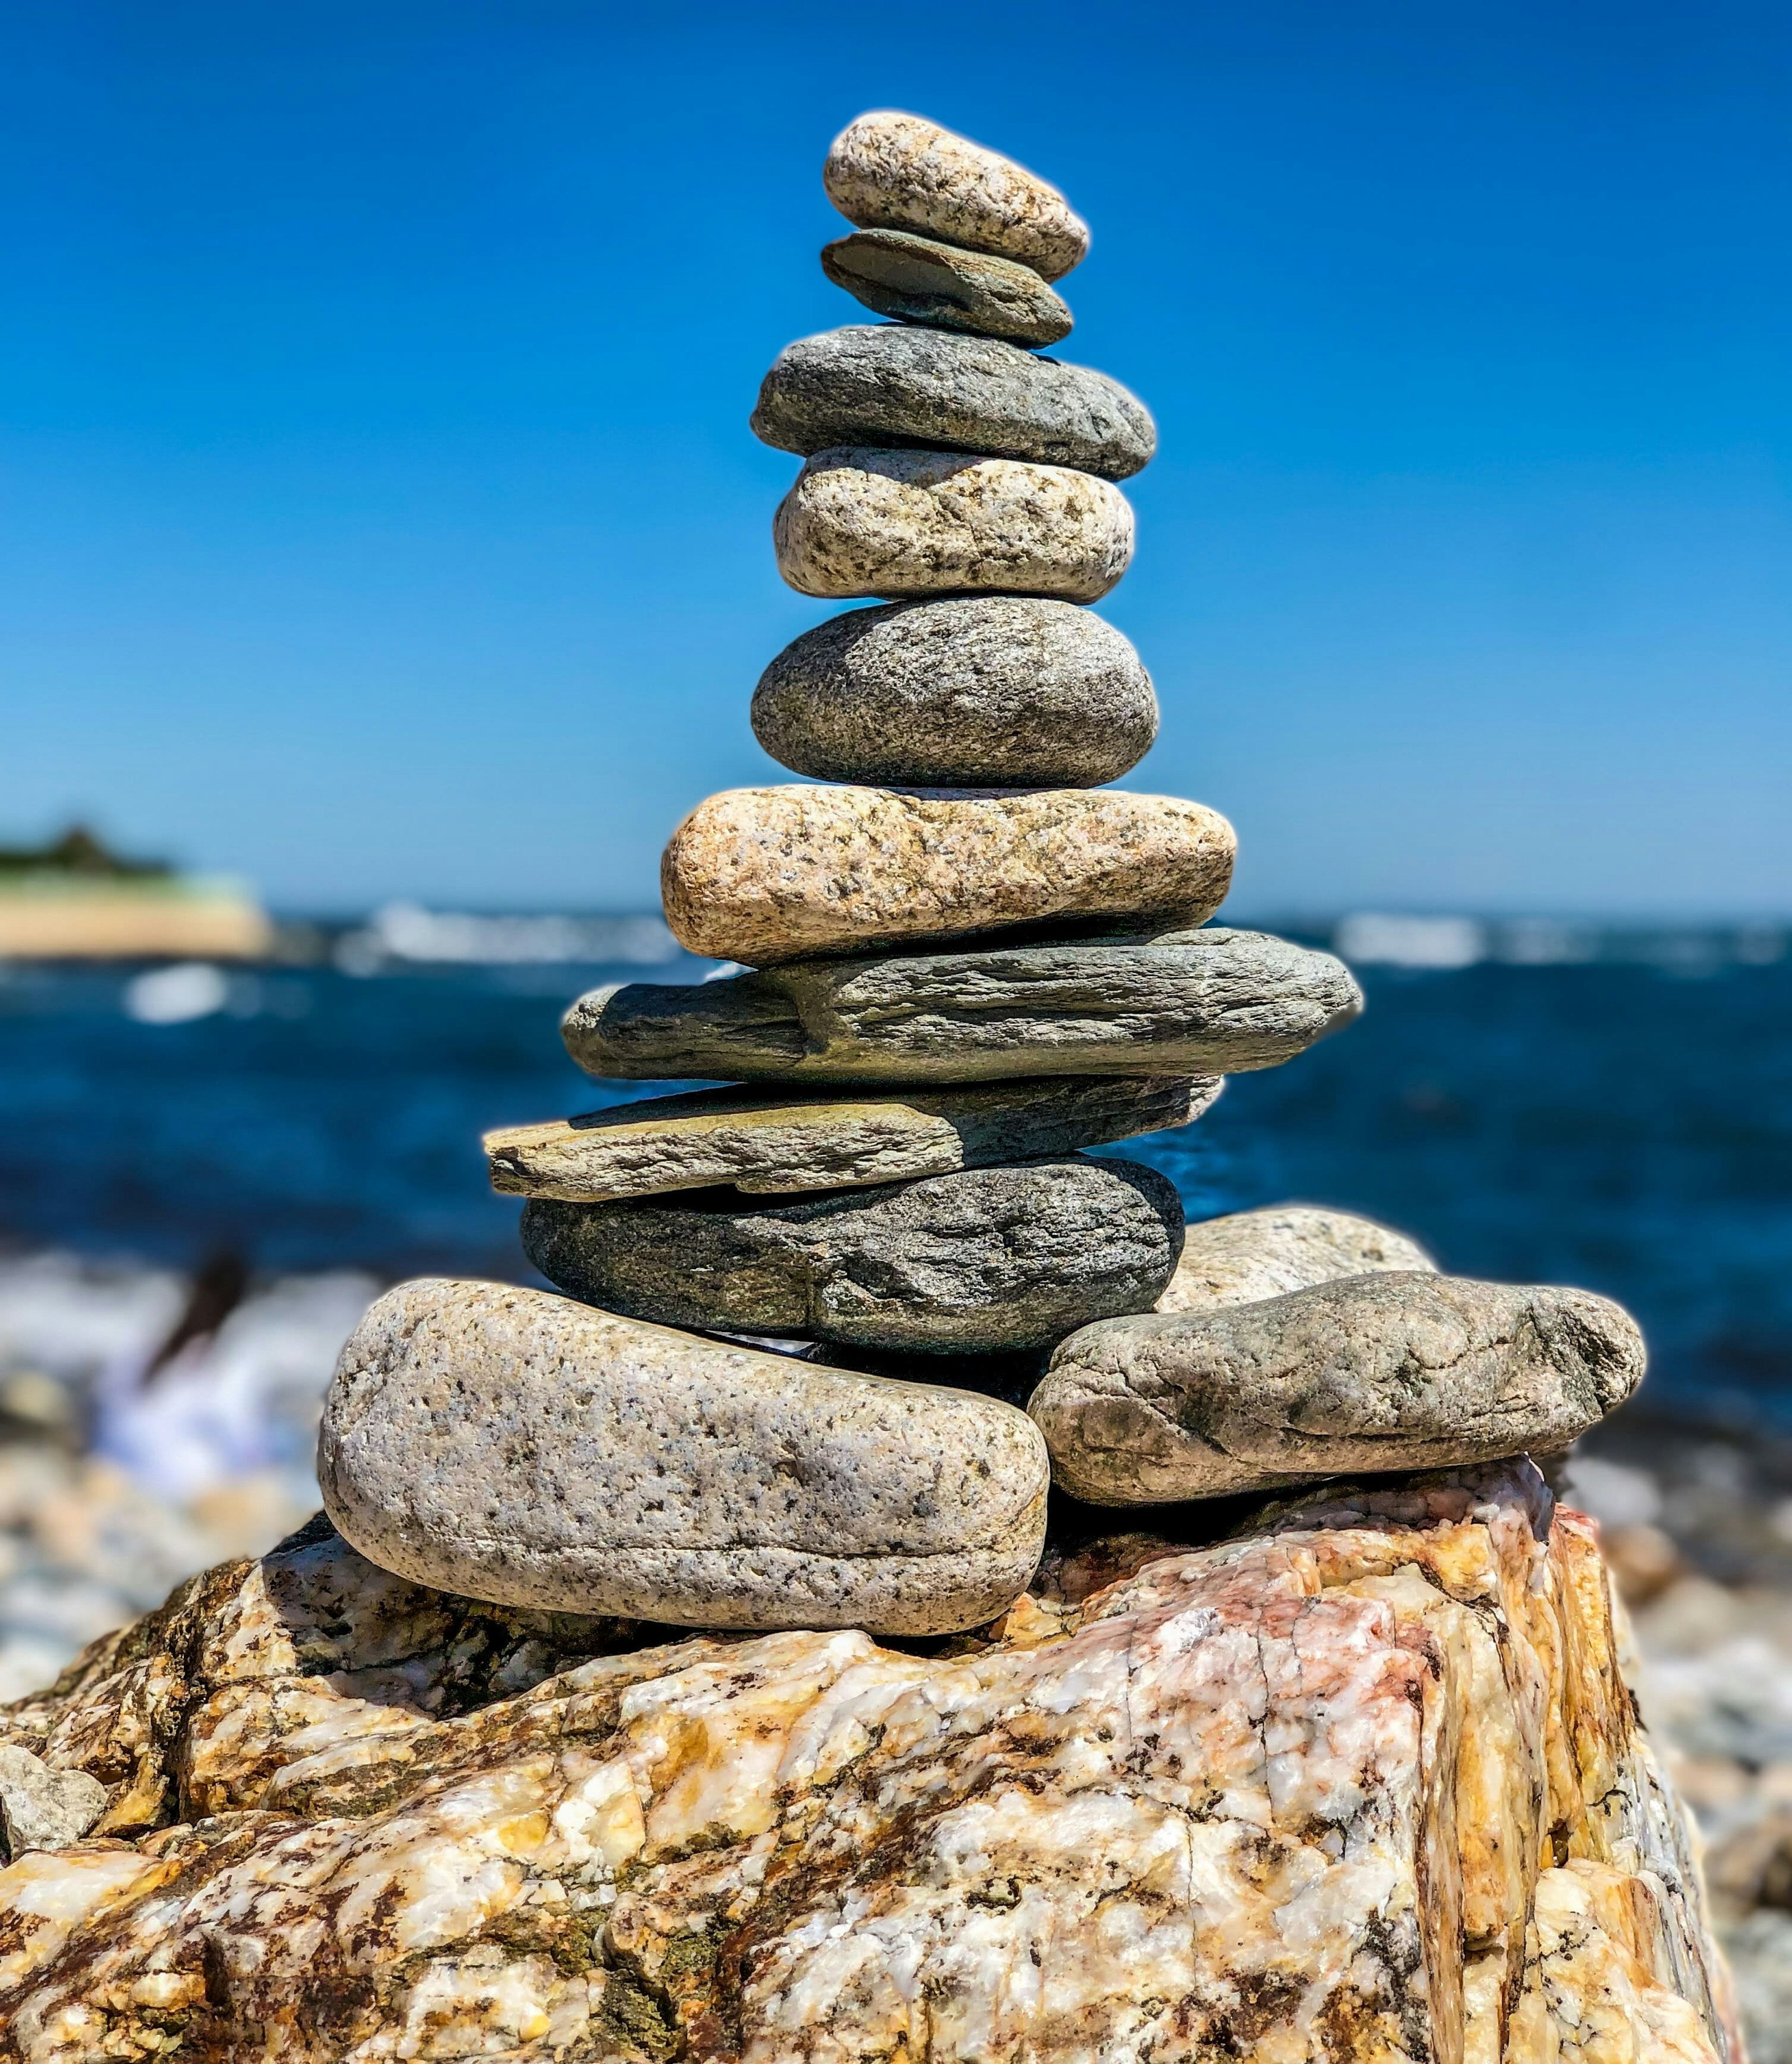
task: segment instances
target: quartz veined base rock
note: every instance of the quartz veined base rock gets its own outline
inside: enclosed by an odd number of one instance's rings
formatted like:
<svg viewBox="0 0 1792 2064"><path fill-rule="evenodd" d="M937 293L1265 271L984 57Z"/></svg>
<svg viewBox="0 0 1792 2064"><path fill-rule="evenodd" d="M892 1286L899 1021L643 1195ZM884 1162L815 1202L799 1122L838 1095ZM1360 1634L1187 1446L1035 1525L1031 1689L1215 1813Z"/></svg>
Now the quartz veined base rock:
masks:
<svg viewBox="0 0 1792 2064"><path fill-rule="evenodd" d="M1089 249L1089 230L1055 187L1010 159L916 116L886 110L860 116L836 138L824 163L824 182L829 199L848 220L863 227L912 230L971 250L998 254L1025 264L1046 280L1055 280L1074 268Z"/></svg>
<svg viewBox="0 0 1792 2064"><path fill-rule="evenodd" d="M666 1202L588 1205L533 1199L524 1210L521 1239L531 1263L559 1288L612 1311L663 1325L859 1343L880 1348L969 1353L1044 1347L1097 1317L1148 1310L1173 1272L1182 1242L1182 1209L1174 1185L1153 1169L1120 1159L1067 1159L984 1168L791 1202L748 1203L727 1189Z"/></svg>
<svg viewBox="0 0 1792 2064"><path fill-rule="evenodd" d="M844 612L795 639L765 670L752 699L751 724L764 750L795 772L828 781L928 787L1095 787L1122 776L1148 751L1158 732L1158 707L1150 677L1127 639L1089 611L1052 599L989 596L957 598Z"/></svg>
<svg viewBox="0 0 1792 2064"><path fill-rule="evenodd" d="M865 788L793 785L723 792L702 802L678 827L662 857L661 889L667 925L692 953L751 965L1073 921L1081 925L1200 923L1216 909L1229 888L1236 843L1231 824L1215 811L1180 798L1073 790L973 796L924 795Z"/></svg>
<svg viewBox="0 0 1792 2064"><path fill-rule="evenodd" d="M969 252L904 230L865 229L823 247L820 260L828 278L880 314L953 330L998 337L1028 347L1049 346L1069 333L1074 324L1069 308L1033 268L993 255Z"/></svg>
<svg viewBox="0 0 1792 2064"><path fill-rule="evenodd" d="M1054 1480L1076 1497L1101 1505L1153 1504L1224 1495L1360 1471L1424 1469L1563 1447L1627 1399L1644 1373L1644 1344L1633 1320L1612 1301L1580 1290L1513 1287L1428 1273L1362 1274L1254 1303L1102 1321L1065 1340L1029 1407L1052 1449Z"/></svg>
<svg viewBox="0 0 1792 2064"><path fill-rule="evenodd" d="M995 591L1091 603L1107 593L1123 575L1133 554L1135 526L1130 506L1117 489L1092 475L1061 467L949 453L839 447L810 458L774 517L774 542L779 574L797 591L817 598L906 597Z"/></svg>
<svg viewBox="0 0 1792 2064"><path fill-rule="evenodd" d="M538 1291L427 1279L401 1285L375 1303L345 1346L324 1409L319 1477L330 1518L364 1553L396 1574L501 1603L719 1627L851 1625L910 1635L951 1631L986 1620L1026 1586L1042 1546L1048 1470L1042 1441L1025 1417L1000 1401L947 1389L852 1376L633 1322Z"/></svg>
<svg viewBox="0 0 1792 2064"><path fill-rule="evenodd" d="M717 1090L634 1102L568 1120L502 1129L484 1135L494 1190L589 1203L728 1183L749 1193L797 1192L941 1175L961 1168L1035 1159L1190 1123L1211 1105L1223 1082L1212 1078L1053 1078L848 1098L818 1092L805 1098L775 1090Z"/></svg>
<svg viewBox="0 0 1792 2064"><path fill-rule="evenodd" d="M1215 928L1138 939L795 963L697 985L619 984L592 991L574 1002L562 1028L571 1058L594 1076L631 1078L811 1078L840 1082L972 1082L1033 1074L1225 1074L1280 1065L1358 1014L1362 998L1347 970L1335 958L1265 935Z"/></svg>
<svg viewBox="0 0 1792 2064"><path fill-rule="evenodd" d="M1295 1203L1222 1216L1190 1226L1176 1272L1156 1304L1159 1312L1197 1312L1282 1296L1336 1279L1379 1272L1435 1272L1436 1264L1417 1244L1396 1232L1351 1215Z"/></svg>
<svg viewBox="0 0 1792 2064"><path fill-rule="evenodd" d="M389 1577L319 1522L264 1558L228 1563L183 1586L163 1611L94 1645L54 1689L0 1713L0 1736L102 1780L115 1795L113 1839L23 1860L0 1873L0 2057L84 2064L160 2054L307 2064L413 2057L803 2064L926 2058L932 2064L1138 2064L1234 2057L1313 2064L1737 2064L1685 1816L1637 1717L1593 1530L1520 1464L1388 1493L1336 1492L1198 1552L1136 1534L1046 1566L1032 1596L955 1655L898 1653L848 1631L645 1646L617 1624L482 1606Z"/></svg>
<svg viewBox="0 0 1792 2064"><path fill-rule="evenodd" d="M1155 449L1155 426L1143 405L1117 382L1086 368L1036 356L998 340L897 326L853 325L796 341L782 351L763 381L750 425L763 442L804 457L836 445L916 445L1052 464L1114 480L1128 478L1148 463Z"/></svg>

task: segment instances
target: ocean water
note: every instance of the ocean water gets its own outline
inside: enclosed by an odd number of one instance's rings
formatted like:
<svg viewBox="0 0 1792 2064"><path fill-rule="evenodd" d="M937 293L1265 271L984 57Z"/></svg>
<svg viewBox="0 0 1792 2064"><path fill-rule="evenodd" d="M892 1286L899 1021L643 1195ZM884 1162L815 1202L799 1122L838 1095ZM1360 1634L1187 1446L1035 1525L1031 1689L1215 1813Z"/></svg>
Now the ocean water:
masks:
<svg viewBox="0 0 1792 2064"><path fill-rule="evenodd" d="M1617 1296L1639 1316L1651 1340L1653 1401L1675 1414L1792 1429L1792 958L1728 935L1683 935L1654 946L1513 934L1502 957L1463 944L1460 931L1396 945L1405 965L1360 967L1369 1006L1359 1023L1282 1070L1238 1077L1197 1126L1103 1151L1150 1160L1177 1181L1193 1217L1295 1199L1367 1212L1415 1235L1451 1270L1502 1279L1573 1282ZM570 1066L556 1035L559 1010L581 989L608 979L695 980L709 964L675 958L655 967L646 933L630 944L634 965L413 963L348 945L334 963L253 973L16 967L0 973L0 1243L189 1268L226 1252L268 1273L360 1268L386 1276L445 1271L533 1280L514 1240L517 1205L486 1190L479 1131L657 1092L666 1086L594 1084Z"/></svg>

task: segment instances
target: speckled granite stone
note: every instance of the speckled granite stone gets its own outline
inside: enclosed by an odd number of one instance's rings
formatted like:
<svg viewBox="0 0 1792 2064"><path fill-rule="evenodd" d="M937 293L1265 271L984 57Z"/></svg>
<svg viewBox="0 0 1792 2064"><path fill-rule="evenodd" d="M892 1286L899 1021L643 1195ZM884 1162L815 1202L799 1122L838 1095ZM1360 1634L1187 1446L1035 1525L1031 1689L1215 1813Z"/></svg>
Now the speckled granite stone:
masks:
<svg viewBox="0 0 1792 2064"><path fill-rule="evenodd" d="M877 313L931 326L997 337L1032 349L1050 345L1070 333L1074 321L1065 304L1032 268L993 256L964 250L904 230L864 229L824 247L820 259L826 276Z"/></svg>
<svg viewBox="0 0 1792 2064"><path fill-rule="evenodd" d="M1096 787L1121 777L1149 750L1158 733L1158 707L1150 679L1130 641L1097 615L1061 600L984 595L900 604L844 612L799 636L771 662L759 683L751 708L754 732L767 753L795 772L825 781L917 787Z"/></svg>

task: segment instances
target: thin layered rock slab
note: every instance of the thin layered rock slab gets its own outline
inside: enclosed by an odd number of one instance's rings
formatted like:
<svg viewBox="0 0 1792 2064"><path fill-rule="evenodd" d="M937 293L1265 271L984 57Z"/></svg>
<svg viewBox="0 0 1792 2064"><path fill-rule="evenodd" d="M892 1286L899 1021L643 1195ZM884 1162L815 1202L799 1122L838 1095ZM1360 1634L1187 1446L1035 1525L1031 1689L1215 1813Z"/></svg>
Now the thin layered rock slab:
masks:
<svg viewBox="0 0 1792 2064"><path fill-rule="evenodd" d="M1175 1273L1154 1307L1160 1312L1199 1312L1279 1296L1332 1280L1375 1272L1435 1272L1436 1264L1422 1248L1403 1235L1364 1218L1310 1206L1286 1204L1219 1217L1190 1226Z"/></svg>
<svg viewBox="0 0 1792 2064"><path fill-rule="evenodd" d="M635 1102L566 1120L497 1130L484 1136L493 1187L501 1193L590 1203L728 1183L747 1193L799 1192L940 1175L962 1168L1038 1158L1190 1123L1207 1108L1223 1086L1218 1078L1058 1078L847 1099L819 1094L805 1099L775 1091L717 1090Z"/></svg>
<svg viewBox="0 0 1792 2064"><path fill-rule="evenodd" d="M1214 1497L1364 1471L1425 1469L1564 1446L1622 1403L1641 1381L1645 1360L1641 1337L1630 1316L1612 1301L1575 1289L1517 1287L1420 1272L1358 1275L1262 1301L1099 1322L1063 1341L1029 1408L1051 1447L1055 1479L1074 1496L1097 1505L1146 1505Z"/></svg>
<svg viewBox="0 0 1792 2064"><path fill-rule="evenodd" d="M563 1019L562 1036L574 1062L595 1076L929 1082L990 1081L1027 1075L1221 1074L1281 1065L1358 1014L1363 999L1347 969L1333 957L1260 933L1214 929L1144 938L796 963L695 985L614 984L577 999Z"/></svg>
<svg viewBox="0 0 1792 2064"><path fill-rule="evenodd" d="M1063 339L1074 326L1070 310L1036 271L1025 265L989 254L967 251L904 230L865 229L824 246L820 256L826 276L877 313L907 321L999 338L1028 347L1045 347Z"/></svg>
<svg viewBox="0 0 1792 2064"><path fill-rule="evenodd" d="M799 592L820 599L898 598L997 591L1091 603L1108 592L1126 570L1135 543L1133 513L1124 496L1109 483L1071 469L953 454L842 447L812 456L775 513L773 538L779 573Z"/></svg>
<svg viewBox="0 0 1792 2064"><path fill-rule="evenodd" d="M942 242L1015 260L1049 280L1061 277L1079 264L1089 248L1089 231L1056 187L1013 161L918 116L881 110L858 117L833 142L824 166L824 183L829 199L848 220L864 228L888 228L918 232Z"/></svg>
<svg viewBox="0 0 1792 2064"><path fill-rule="evenodd" d="M802 635L775 658L761 677L751 706L753 731L765 751L792 771L828 782L917 787L1093 788L1120 778L1149 750L1158 732L1159 709L1150 675L1126 636L1091 611L1060 600L979 595L848 611Z"/></svg>
<svg viewBox="0 0 1792 2064"><path fill-rule="evenodd" d="M660 883L666 924L692 953L756 966L818 954L844 954L1022 927L1200 922L1216 909L1230 885L1236 841L1230 824L1217 812L1180 798L1075 790L966 796L907 792L840 784L731 790L707 798L678 826L662 856Z"/></svg>
<svg viewBox="0 0 1792 2064"><path fill-rule="evenodd" d="M1173 1272L1182 1242L1182 1210L1174 1185L1154 1171L1126 1161L1078 1157L979 1169L793 1201L748 1203L726 1189L663 1202L583 1205L533 1199L523 1211L522 1245L534 1266L565 1291L610 1310L662 1325L819 1340L928 1353L975 1353L1043 1348L1096 1318L1148 1309Z"/></svg>
<svg viewBox="0 0 1792 2064"><path fill-rule="evenodd" d="M900 326L851 325L797 341L783 349L765 377L750 427L767 445L805 457L832 447L906 445L954 450L1065 466L1113 481L1130 477L1149 462L1156 448L1156 427L1142 403L1117 382L1094 370L1031 354L999 340Z"/></svg>
<svg viewBox="0 0 1792 2064"><path fill-rule="evenodd" d="M985 1621L1025 1587L1042 1545L1048 1462L1037 1428L1009 1405L950 1389L856 1377L640 1324L538 1291L425 1278L377 1300L345 1346L324 1409L319 1477L331 1520L370 1560L409 1580L504 1605L715 1627L862 1627L915 1635L949 1632Z"/></svg>

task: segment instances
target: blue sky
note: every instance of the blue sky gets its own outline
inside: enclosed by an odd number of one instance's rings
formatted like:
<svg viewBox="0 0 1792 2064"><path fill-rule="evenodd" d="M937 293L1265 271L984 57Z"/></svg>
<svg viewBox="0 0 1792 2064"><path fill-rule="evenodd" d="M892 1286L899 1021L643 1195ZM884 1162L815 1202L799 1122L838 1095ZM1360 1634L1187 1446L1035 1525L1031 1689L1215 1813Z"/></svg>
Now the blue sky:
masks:
<svg viewBox="0 0 1792 2064"><path fill-rule="evenodd" d="M1766 6L1118 5L997 9L384 4L96 6L0 9L0 835L36 835L79 812L129 845L250 875L284 905L345 908L397 893L492 906L635 907L651 901L658 847L681 812L715 788L778 779L746 723L759 669L824 609L783 591L771 560L770 515L795 466L745 429L759 377L784 341L858 317L815 262L838 223L818 179L830 136L865 107L908 107L1011 152L1059 183L1095 228L1093 254L1064 284L1079 325L1060 353L1117 375L1157 413L1162 456L1134 482L1140 554L1108 604L1158 679L1164 736L1128 784L1200 796L1238 824L1240 913L1359 906L1689 913L1792 910L1792 18Z"/></svg>

